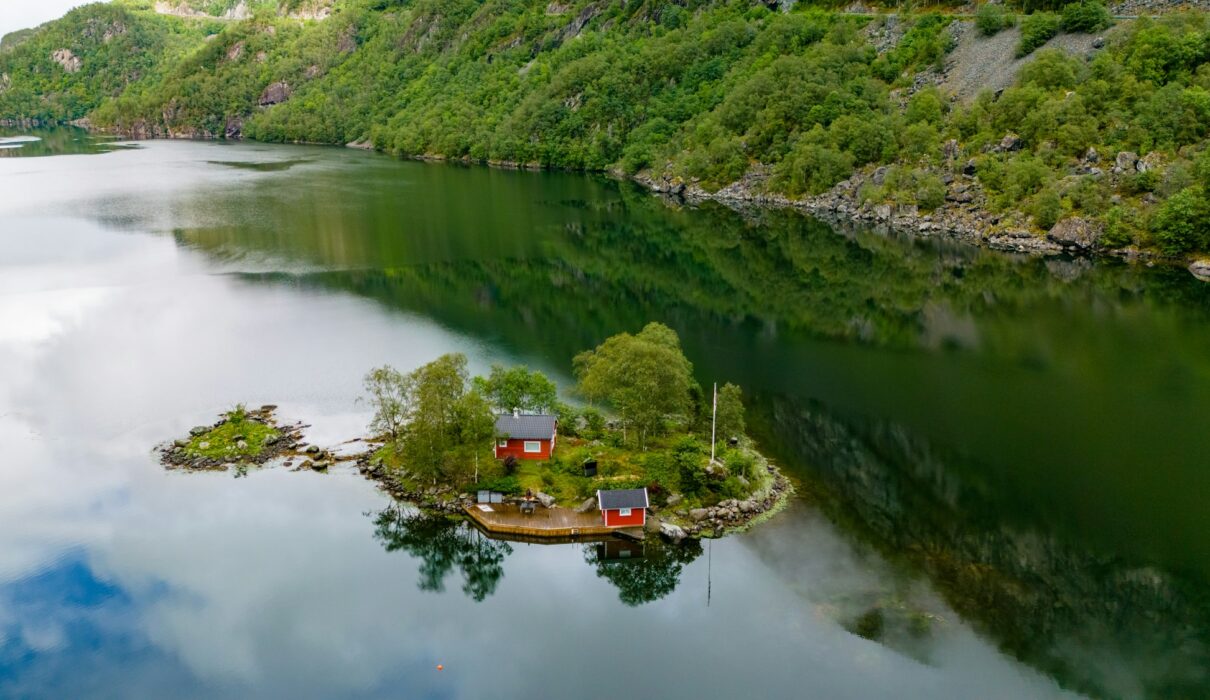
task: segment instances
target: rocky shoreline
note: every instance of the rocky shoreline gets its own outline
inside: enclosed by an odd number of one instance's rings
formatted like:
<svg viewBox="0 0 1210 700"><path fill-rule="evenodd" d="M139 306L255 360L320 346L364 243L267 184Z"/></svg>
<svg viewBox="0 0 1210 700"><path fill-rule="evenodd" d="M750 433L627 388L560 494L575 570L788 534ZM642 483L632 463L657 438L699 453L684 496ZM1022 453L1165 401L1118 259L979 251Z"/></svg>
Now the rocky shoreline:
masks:
<svg viewBox="0 0 1210 700"><path fill-rule="evenodd" d="M944 202L930 213L913 206L863 200L863 188L882 186L890 168L867 166L822 194L795 198L767 191L766 184L770 175L768 168L755 168L739 181L712 192L697 182L643 172L631 179L652 191L690 203L713 201L733 208L758 207L793 208L833 224L864 224L879 230L922 237L938 237L1005 252L1044 256L1063 255L1116 258L1148 264L1185 265L1191 274L1203 281L1210 281L1210 258L1173 258L1132 247L1114 248L1102 245L1103 227L1099 222L1077 217L1062 219L1045 234L1029 229L1019 221L989 212L987 197L975 176L974 161L957 164L958 147L955 141L945 147L952 168L934 172L945 186ZM1082 173L1115 178L1135 172L1144 172L1156 165L1131 153L1119 153L1107 168L1099 168L1100 156L1090 149L1081 166ZM1010 134L995 148L1012 151L1017 145L1017 138Z"/></svg>

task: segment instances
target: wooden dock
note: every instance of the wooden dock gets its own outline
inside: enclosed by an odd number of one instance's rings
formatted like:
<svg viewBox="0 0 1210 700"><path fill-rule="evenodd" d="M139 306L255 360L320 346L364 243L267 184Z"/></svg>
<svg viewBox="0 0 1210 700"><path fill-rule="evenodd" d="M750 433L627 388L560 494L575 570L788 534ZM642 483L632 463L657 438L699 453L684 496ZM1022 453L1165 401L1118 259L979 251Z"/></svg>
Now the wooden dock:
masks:
<svg viewBox="0 0 1210 700"><path fill-rule="evenodd" d="M465 511L475 524L489 534L520 541L557 540L570 541L608 538L618 534L618 528L604 527L600 514L594 511L589 513L578 513L570 509L559 507L549 508L539 507L531 514L522 513L516 504L473 504L465 507Z"/></svg>

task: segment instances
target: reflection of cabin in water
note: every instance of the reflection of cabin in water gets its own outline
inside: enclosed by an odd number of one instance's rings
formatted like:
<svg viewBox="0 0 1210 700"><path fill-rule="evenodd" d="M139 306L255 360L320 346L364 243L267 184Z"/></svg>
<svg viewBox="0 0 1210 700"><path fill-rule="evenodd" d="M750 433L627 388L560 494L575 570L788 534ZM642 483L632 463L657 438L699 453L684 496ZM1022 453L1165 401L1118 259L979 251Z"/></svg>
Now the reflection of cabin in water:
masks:
<svg viewBox="0 0 1210 700"><path fill-rule="evenodd" d="M523 414L515 410L512 414L498 415L495 422L495 459L504 459L510 456L519 459L549 459L555 446L557 429L557 422L555 416L542 414Z"/></svg>
<svg viewBox="0 0 1210 700"><path fill-rule="evenodd" d="M644 558L644 543L617 539L612 539L595 544L598 561L623 561Z"/></svg>
<svg viewBox="0 0 1210 700"><path fill-rule="evenodd" d="M604 524L608 527L642 527L645 523L646 510L649 506L647 488L611 490L597 490L598 507L602 514Z"/></svg>

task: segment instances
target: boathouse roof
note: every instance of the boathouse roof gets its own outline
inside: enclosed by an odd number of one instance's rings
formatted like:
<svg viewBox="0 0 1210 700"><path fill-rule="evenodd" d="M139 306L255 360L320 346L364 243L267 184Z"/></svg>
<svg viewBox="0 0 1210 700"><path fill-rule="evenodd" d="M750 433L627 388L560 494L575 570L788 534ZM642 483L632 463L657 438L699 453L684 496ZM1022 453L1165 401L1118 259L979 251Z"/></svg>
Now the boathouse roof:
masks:
<svg viewBox="0 0 1210 700"><path fill-rule="evenodd" d="M646 487L637 489L615 490L598 490L597 494L599 509L603 511L618 509L646 509L649 505L648 495Z"/></svg>
<svg viewBox="0 0 1210 700"><path fill-rule="evenodd" d="M496 435L507 436L512 439L538 439L547 440L551 439L555 431L556 418L552 415L511 413L497 416L495 423Z"/></svg>

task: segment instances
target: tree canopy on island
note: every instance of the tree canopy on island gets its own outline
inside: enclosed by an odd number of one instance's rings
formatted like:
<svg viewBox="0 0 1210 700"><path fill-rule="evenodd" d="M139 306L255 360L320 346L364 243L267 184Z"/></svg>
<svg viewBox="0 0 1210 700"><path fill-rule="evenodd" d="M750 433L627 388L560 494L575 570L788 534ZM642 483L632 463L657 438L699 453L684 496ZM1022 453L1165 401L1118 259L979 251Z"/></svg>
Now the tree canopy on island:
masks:
<svg viewBox="0 0 1210 700"><path fill-rule="evenodd" d="M697 387L692 375L692 365L683 354L677 334L665 325L652 322L637 334L621 333L610 338L596 348L577 355L573 363L580 393L587 399L606 403L617 412L624 429L630 428L641 445L648 436L662 434L671 423L689 424L694 410L692 393Z"/></svg>
<svg viewBox="0 0 1210 700"><path fill-rule="evenodd" d="M503 412L509 412L515 409L528 413L555 413L558 408L558 393L556 384L542 373L524 366L505 367L498 364L492 364L488 377L477 377L473 380L475 388L499 410Z"/></svg>
<svg viewBox="0 0 1210 700"><path fill-rule="evenodd" d="M371 421L371 429L386 437L407 463L409 471L434 481L440 478L463 480L470 474L479 455L486 451L494 434L494 417L488 400L470 383L465 355L457 353L445 355L405 375L389 367L376 368L366 376L365 385L375 413Z"/></svg>

